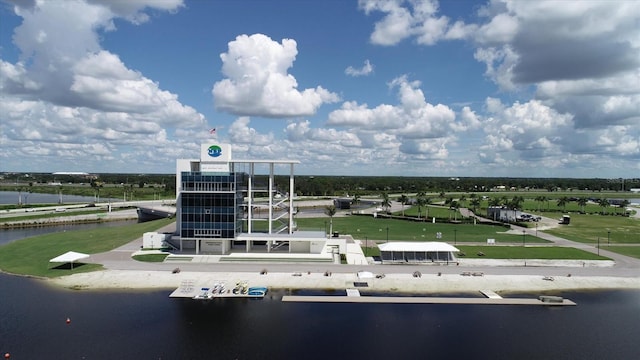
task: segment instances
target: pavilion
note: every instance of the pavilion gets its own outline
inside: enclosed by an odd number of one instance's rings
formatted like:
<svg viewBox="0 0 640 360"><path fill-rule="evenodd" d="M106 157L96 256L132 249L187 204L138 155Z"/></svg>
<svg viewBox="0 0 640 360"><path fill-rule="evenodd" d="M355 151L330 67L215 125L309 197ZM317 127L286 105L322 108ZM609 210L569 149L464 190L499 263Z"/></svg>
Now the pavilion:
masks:
<svg viewBox="0 0 640 360"><path fill-rule="evenodd" d="M456 258L455 253L460 250L449 244L442 242L390 242L378 245L383 263L420 263L443 262L455 262Z"/></svg>

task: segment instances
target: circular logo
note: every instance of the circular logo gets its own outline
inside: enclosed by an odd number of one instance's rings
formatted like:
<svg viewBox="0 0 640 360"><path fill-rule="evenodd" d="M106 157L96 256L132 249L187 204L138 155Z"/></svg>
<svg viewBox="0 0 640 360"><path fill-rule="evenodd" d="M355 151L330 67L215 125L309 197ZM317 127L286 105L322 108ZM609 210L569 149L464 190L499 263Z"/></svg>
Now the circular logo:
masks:
<svg viewBox="0 0 640 360"><path fill-rule="evenodd" d="M208 155L212 157L217 157L221 156L222 152L222 148L216 145L213 145L208 148Z"/></svg>

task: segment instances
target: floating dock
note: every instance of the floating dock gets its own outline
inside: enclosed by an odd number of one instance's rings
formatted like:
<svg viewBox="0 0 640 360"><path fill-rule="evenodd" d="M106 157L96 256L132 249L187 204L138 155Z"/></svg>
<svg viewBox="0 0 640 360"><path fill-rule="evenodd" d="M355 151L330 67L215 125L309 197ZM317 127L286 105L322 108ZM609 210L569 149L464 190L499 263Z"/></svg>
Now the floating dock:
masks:
<svg viewBox="0 0 640 360"><path fill-rule="evenodd" d="M492 291L488 290L482 290L481 293L486 296L484 298L462 297L422 297L404 296L400 297L396 296L360 296L352 292L348 292L346 296L282 296L282 302L308 302L331 303L376 303L399 304L462 304L485 305L532 305L555 306L574 306L577 304L570 300L559 297L554 297L555 301L545 301L546 297L541 297L537 299L525 298L504 298Z"/></svg>
<svg viewBox="0 0 640 360"><path fill-rule="evenodd" d="M227 288L224 283L214 283L211 287L199 286L195 286L194 281L186 280L181 283L181 285L169 295L172 298L189 298L197 300L209 300L217 298L263 298L268 290L266 287L250 287L244 282L237 283L233 289Z"/></svg>

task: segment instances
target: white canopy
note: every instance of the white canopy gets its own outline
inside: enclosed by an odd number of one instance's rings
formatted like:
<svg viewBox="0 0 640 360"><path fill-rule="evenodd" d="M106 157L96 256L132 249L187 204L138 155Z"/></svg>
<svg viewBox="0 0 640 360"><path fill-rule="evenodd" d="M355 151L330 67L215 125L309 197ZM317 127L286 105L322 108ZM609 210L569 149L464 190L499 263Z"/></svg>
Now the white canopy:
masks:
<svg viewBox="0 0 640 360"><path fill-rule="evenodd" d="M459 252L459 249L449 244L442 242L390 242L388 243L378 244L379 251L384 251L413 252Z"/></svg>
<svg viewBox="0 0 640 360"><path fill-rule="evenodd" d="M72 251L69 251L61 255L50 260L49 262L60 263L71 263L73 268L73 263L79 260L88 258L91 255Z"/></svg>

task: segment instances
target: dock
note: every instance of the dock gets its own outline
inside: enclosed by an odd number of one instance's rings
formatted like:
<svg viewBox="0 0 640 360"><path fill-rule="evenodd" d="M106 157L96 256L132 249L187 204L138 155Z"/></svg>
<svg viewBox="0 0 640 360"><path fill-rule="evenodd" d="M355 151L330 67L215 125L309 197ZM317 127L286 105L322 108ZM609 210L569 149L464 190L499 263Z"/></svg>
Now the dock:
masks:
<svg viewBox="0 0 640 360"><path fill-rule="evenodd" d="M329 303L367 303L390 304L460 304L483 305L531 305L554 306L574 306L577 304L570 300L559 297L555 297L557 301L543 301L544 297L536 298L504 298L490 290L482 290L481 293L486 297L433 297L395 296L369 296L358 294L356 295L353 291L348 292L346 296L296 296L286 295L282 297L282 302L306 302Z"/></svg>
<svg viewBox="0 0 640 360"><path fill-rule="evenodd" d="M253 299L263 298L268 290L266 287L261 287L251 288L244 282L237 283L234 289L226 288L224 283L220 282L214 282L212 287L204 286L196 286L192 280L184 280L178 288L171 293L168 297L175 298L189 298L197 300L209 300L217 298L255 298ZM255 289L258 291L253 291Z"/></svg>

